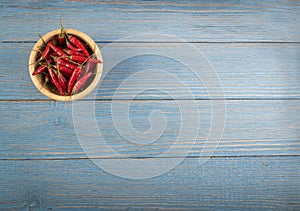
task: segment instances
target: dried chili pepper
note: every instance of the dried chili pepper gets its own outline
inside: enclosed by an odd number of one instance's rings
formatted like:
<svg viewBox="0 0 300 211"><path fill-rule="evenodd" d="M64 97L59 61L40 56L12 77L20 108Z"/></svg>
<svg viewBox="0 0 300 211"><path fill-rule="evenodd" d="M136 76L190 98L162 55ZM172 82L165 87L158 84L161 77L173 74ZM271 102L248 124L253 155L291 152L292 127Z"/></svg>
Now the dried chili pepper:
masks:
<svg viewBox="0 0 300 211"><path fill-rule="evenodd" d="M86 83L91 76L92 74L92 72L89 72L86 74L78 80L75 84L72 89L72 94L74 94L78 92Z"/></svg>
<svg viewBox="0 0 300 211"><path fill-rule="evenodd" d="M55 86L58 90L60 94L64 96L64 92L61 86L58 81L57 77L52 68L51 65L48 65L48 70L50 77L51 81Z"/></svg>

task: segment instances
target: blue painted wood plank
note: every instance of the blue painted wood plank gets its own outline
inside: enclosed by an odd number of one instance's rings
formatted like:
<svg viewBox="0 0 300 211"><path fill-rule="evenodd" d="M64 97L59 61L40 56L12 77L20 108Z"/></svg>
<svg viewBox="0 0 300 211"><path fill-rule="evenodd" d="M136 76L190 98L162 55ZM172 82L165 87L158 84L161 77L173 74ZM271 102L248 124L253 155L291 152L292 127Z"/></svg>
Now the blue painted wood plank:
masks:
<svg viewBox="0 0 300 211"><path fill-rule="evenodd" d="M107 145L93 152L90 156L99 158L126 157L185 157L187 152L189 156L202 156L212 152L212 156L252 156L275 155L300 155L300 105L299 100L244 100L231 100L226 102L226 124L223 136L215 152L213 147L205 145L211 125L212 112L210 101L196 101L196 109L183 113L184 105L178 108L178 101L149 100L139 101L98 101L95 105L95 114L97 125ZM85 116L84 112L78 114L79 109L73 110L76 120L72 114L72 104L61 102L37 102L24 101L20 102L0 102L1 115L0 134L1 138L0 147L0 159L30 159L75 158L88 158L77 139L75 131L89 125L93 119ZM189 120L199 116L200 122L198 130L199 134L196 141L192 135L186 140L178 141L181 125L193 128L190 121L182 121L182 115ZM118 119L120 113L111 111L112 102L127 109L126 104L131 102L128 115L130 119L132 127L127 124L124 117ZM151 112L160 110L167 120L165 126L161 115L152 115L151 124L149 119ZM100 143L99 134L96 131L87 135ZM135 137L140 138L136 141L132 139L133 129L142 133ZM152 133L146 133L152 128L162 135L155 138ZM165 153L171 146L175 148L170 155ZM82 108L87 108L88 102L81 102ZM130 132L129 136L119 132L124 130ZM108 151L113 148L119 155ZM146 143L151 138L154 143ZM81 118L78 124L77 117ZM193 132L195 128L187 131Z"/></svg>
<svg viewBox="0 0 300 211"><path fill-rule="evenodd" d="M0 210L122 210L241 210L299 210L300 206L299 200L300 178L299 166L300 156L296 157L251 157L229 158L217 158L211 159L203 165L199 165L198 160L192 158L186 159L171 171L153 178L141 180L124 179L108 173L99 168L91 160L81 160L7 161L0 161L0 186L1 190L0 199ZM123 166L113 166L121 169ZM126 166L130 169L135 166Z"/></svg>
<svg viewBox="0 0 300 211"><path fill-rule="evenodd" d="M0 138L0 210L156 210L160 209L179 210L300 210L300 189L299 154L300 145L299 62L299 30L300 4L296 1L238 1L231 1L214 3L193 1L130 1L126 2L88 1L5 1L0 2L1 11L0 60ZM212 158L200 166L198 158L214 150L210 146L203 148L211 117L210 102L204 86L181 64L173 60L151 55L129 59L116 66L105 78L98 93L95 112L98 125L109 146L119 152L121 156L111 154L106 147L91 154L98 161L108 161L117 172L140 169L135 165L127 165L123 162L134 157L142 162L154 157L159 157L156 168L163 169L166 162L186 156L185 152L192 146L186 159L170 172L147 180L122 179L99 168L87 158L76 137L72 116L72 104L49 101L34 88L30 80L26 66L30 50L38 35L57 28L61 17L65 26L79 29L94 38L103 49L112 41L123 37L145 32L170 34L194 43L213 64L222 82L227 103L227 122L223 137ZM156 142L145 144L129 142L119 134L112 120L111 101L120 83L130 76L142 70L153 71L158 69L166 71L179 78L188 87L195 98L198 110L190 110L185 117L192 118L199 113L200 119L199 135L194 146L192 139L175 144L176 136L180 129L180 112L175 102L191 99L187 92L159 74L144 80L142 86L133 80L130 85L120 89L120 105L128 103L131 94L142 88L157 87L157 83L164 83L168 89L176 93L175 100L158 90L149 90L137 96L130 106L130 118L133 128L146 134L151 127L148 120L151 112L158 109L162 111L168 120L166 129ZM113 63L116 58L114 51L124 56L131 49L139 49L140 53L147 49L171 49L178 52L184 50L181 45L159 37L137 37L122 43L117 48L105 51L105 61ZM173 154L165 156L164 152L175 143ZM123 124L120 128L127 130L129 125ZM216 92L211 97L221 97ZM198 64L198 58L194 58L194 63Z"/></svg>
<svg viewBox="0 0 300 211"><path fill-rule="evenodd" d="M183 1L136 1L132 0L124 2L96 1L83 1L79 0L63 1L58 0L45 2L46 1L1 1L2 11L0 15L1 36L0 41L22 41L35 40L38 34L43 34L54 29L59 28L59 19L62 19L66 27L75 28L89 34L92 38L102 41L113 41L120 38L146 32L169 34L180 37L189 41L198 42L225 42L255 41L280 42L299 42L299 12L300 5L298 1L275 1L271 0L265 1L233 1L235 0L214 2L208 1L200 2L195 0ZM159 41L156 39L149 39L152 41Z"/></svg>
<svg viewBox="0 0 300 211"><path fill-rule="evenodd" d="M222 84L226 98L242 99L289 98L300 98L300 80L299 44L193 44L199 49L212 65ZM158 54L167 50L174 53L188 51L190 46L185 44L174 44L162 43L158 44L134 43L126 43L115 45L111 47L102 43L97 44L102 48L104 60L104 69L107 74L102 81L97 94L97 99L112 99L115 93L119 93L119 97L125 99L129 99L131 95L144 88L146 90L135 97L138 99L170 99L172 98L158 89L162 87L173 93L173 98L178 99L190 99L217 98L221 97L220 93L214 92L208 93L206 88L193 72L183 64L173 59L157 55L146 55L133 57L124 61L117 60L116 53L120 58L126 56L129 52L145 52L154 51ZM30 78L27 67L29 54L33 44L20 43L6 44L1 43L0 52L0 88L2 91L0 94L0 100L14 100L47 99L34 86ZM189 63L198 67L198 71L206 76L206 79L214 81L209 75L215 72L210 70L202 69L202 65L203 58L194 58ZM150 75L142 80L134 77L142 71ZM119 89L120 84L128 79L128 77L131 77L128 84ZM173 77L177 77L184 86L176 84ZM210 87L216 87L211 81L205 81ZM161 71L157 74L150 74L154 71ZM186 87L189 89L190 93L186 91ZM168 78L165 74L169 74ZM202 75L199 76L203 80Z"/></svg>

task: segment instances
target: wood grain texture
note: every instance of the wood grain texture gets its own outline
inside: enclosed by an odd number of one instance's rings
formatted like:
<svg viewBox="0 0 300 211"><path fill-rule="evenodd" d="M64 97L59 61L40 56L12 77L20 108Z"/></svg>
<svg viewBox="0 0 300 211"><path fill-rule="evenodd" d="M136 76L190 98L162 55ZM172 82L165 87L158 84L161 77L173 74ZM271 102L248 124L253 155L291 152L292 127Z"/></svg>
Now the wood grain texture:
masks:
<svg viewBox="0 0 300 211"><path fill-rule="evenodd" d="M0 5L0 120L0 210L42 211L47 210L229 210L300 210L300 173L299 169L300 149L300 65L299 61L300 25L300 2L295 0L239 1L230 0L217 2L192 0L182 1L93 1L70 0L39 1L33 0L15 1L1 0ZM29 54L38 36L59 28L59 19L63 20L65 27L77 29L90 35L104 51L104 71L109 72L107 65L116 62L116 54L125 55L134 51L140 52L170 50L177 52L187 52L185 45L190 43L199 49L213 65L223 85L227 108L226 113L226 126L219 146L207 162L200 166L199 159L203 154L214 151L210 146L203 148L210 125L211 117L210 99L221 99L220 93L213 93L209 96L202 83L180 62L153 54L130 58L118 64L105 77L96 95L95 110L96 121L108 145L121 154L117 156L108 151L108 147L93 151L92 157L98 161L108 161L119 173L123 169L139 169L135 166L122 164L124 160L137 159L142 162L154 157L159 158L156 168L165 168L164 163L179 158L186 158L177 167L167 173L145 180L124 179L110 174L99 168L88 158L77 139L72 114L72 103L55 102L48 99L37 91L30 80L27 65ZM150 113L159 109L168 120L165 132L153 143L131 143L118 133L112 121L111 103L116 102L124 108L133 93L142 88L148 89L137 95L130 105L129 112L131 123L136 130L146 134L151 128ZM186 118L200 117L199 135L193 147L193 139L175 143L180 127L181 116L177 103L192 102L195 97L197 108L184 113ZM161 74L143 79L143 85L134 80L117 92L118 86L129 77L142 71L158 71L164 71L180 79L189 89L190 93ZM113 42L123 37L150 32L156 34L168 34L186 40L176 41L162 36L132 37L118 43L118 47L106 48ZM167 90L174 92L174 98L156 88L163 85ZM164 152L173 144L175 149L170 156L165 156ZM84 101L79 101L84 106L94 100L91 96ZM191 55L192 64L200 65L199 59ZM115 93L120 93L118 101L112 101ZM122 124L121 129L128 130L127 124ZM187 157L184 152L192 146ZM211 72L200 69L206 75ZM96 136L92 132L89 137Z"/></svg>
<svg viewBox="0 0 300 211"><path fill-rule="evenodd" d="M300 44L194 44L195 47L200 50L213 66L223 86L225 97L237 99L244 98L260 99L271 98L295 98L300 99L300 65L299 60ZM143 71L151 73L151 71L164 71L178 78L190 91L192 95L186 92L184 86L178 86L174 81L163 76L163 74L157 74L143 80L144 84L139 81L132 81L129 85L117 90L123 99L127 99L139 89L147 89L135 97L138 99L170 99L172 98L156 88L163 85L163 86L174 93L173 97L176 99L187 99L220 98L220 93L215 92L208 94L206 89L203 84L192 71L178 61L157 55L146 55L133 57L120 63L112 69L107 69L108 65L117 62L114 55L117 53L121 56L126 56L129 51L143 52L157 50L158 54L166 49L171 52L184 51L188 50L189 45L164 43L157 44L141 43L134 44L126 43L111 47L101 43L97 44L102 48L104 60L104 73L110 72L103 78L97 94L97 99L111 99L116 92L119 85L130 76ZM2 43L0 50L0 61L1 65L0 72L0 100L47 99L34 86L30 79L27 67L29 54L33 44L19 43L6 44ZM211 74L210 70L202 69L201 62L203 58L193 58L191 64L199 66L199 70L206 75ZM19 59L12 59L12 54ZM210 86L214 86L211 82L207 82Z"/></svg>
<svg viewBox="0 0 300 211"><path fill-rule="evenodd" d="M266 1L220 1L216 2L191 0L187 1L130 1L122 2L69 0L71 1L34 1L30 0L22 1L1 1L2 11L0 15L1 25L6 30L2 30L0 41L30 41L35 40L38 34L44 34L49 31L59 28L59 18L63 20L65 26L69 28L75 28L88 34L97 41L113 41L120 38L147 32L169 34L178 36L191 42L208 42L255 42L259 41L274 42L299 42L299 17L300 5L298 1L274 1L270 0ZM137 40L140 41L160 41L151 39L149 40Z"/></svg>
<svg viewBox="0 0 300 211"><path fill-rule="evenodd" d="M206 210L299 210L300 205L299 200L300 177L299 166L300 157L277 157L249 158L217 158L211 159L203 165L199 165L198 160L192 158L186 159L174 169L167 173L147 180L135 180L123 179L107 173L102 170L89 160L15 161L0 161L1 174L0 179L1 192L0 197L0 206L1 210L93 210Z"/></svg>
<svg viewBox="0 0 300 211"><path fill-rule="evenodd" d="M1 111L1 126L0 159L24 159L87 158L77 139L75 130L86 126L85 113L81 114L83 125L74 127L72 115L72 104L60 102L4 102L0 103ZM211 114L210 101L196 101L198 110L192 110L185 114L190 118L200 115L199 134L194 146L194 138L185 141L175 142L180 131L181 124L189 124L181 121L181 113L176 101L163 100L151 101L146 101L131 101L129 116L133 128L141 132L145 132L151 128L149 117L151 112L159 110L163 113L168 121L163 134L152 143L143 144L152 134L142 136L138 143L131 142L119 133L120 129L131 131L130 125L115 126L112 117L116 118L120 114L111 112L111 101L102 101L96 102L95 118L101 133L108 145L107 147L93 153L92 157L102 158L145 157L165 157L165 151L174 145L175 149L172 155L167 155L174 157L183 157L188 149L193 147L188 156L201 156L202 151L211 152L211 147L204 147L207 135L211 126ZM224 133L214 156L253 156L276 155L300 155L300 105L298 100L274 100L258 101L248 100L244 101L238 100L227 101L226 122ZM121 154L116 156L108 152L109 147ZM88 136L99 140L99 135L95 133ZM118 100L120 106L128 102ZM163 127L162 122L161 125L152 125L152 127ZM153 116L153 122L159 116ZM86 107L84 101L81 106Z"/></svg>

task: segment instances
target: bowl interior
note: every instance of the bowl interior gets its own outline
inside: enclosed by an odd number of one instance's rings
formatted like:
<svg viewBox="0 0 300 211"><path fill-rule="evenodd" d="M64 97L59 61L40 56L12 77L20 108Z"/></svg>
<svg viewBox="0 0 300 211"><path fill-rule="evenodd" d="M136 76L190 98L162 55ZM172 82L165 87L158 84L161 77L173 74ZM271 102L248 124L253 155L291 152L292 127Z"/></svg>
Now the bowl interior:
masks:
<svg viewBox="0 0 300 211"><path fill-rule="evenodd" d="M37 89L46 96L52 99L62 101L68 101L80 99L84 97L90 93L97 85L100 80L103 68L103 63L97 64L93 76L88 81L89 85L85 89L80 92L70 96L61 96L57 90L52 83L47 83L46 86L41 73L35 76L32 76L36 66L36 62L40 55L39 51L42 51L45 46L43 40L47 43L51 39L59 34L62 30L58 29L45 34L42 38L37 41L32 50L29 59L29 72L32 80ZM84 42L82 43L86 43L98 60L103 61L102 56L100 50L95 42L87 35L82 32L78 31L74 29L64 29L67 34L76 36Z"/></svg>

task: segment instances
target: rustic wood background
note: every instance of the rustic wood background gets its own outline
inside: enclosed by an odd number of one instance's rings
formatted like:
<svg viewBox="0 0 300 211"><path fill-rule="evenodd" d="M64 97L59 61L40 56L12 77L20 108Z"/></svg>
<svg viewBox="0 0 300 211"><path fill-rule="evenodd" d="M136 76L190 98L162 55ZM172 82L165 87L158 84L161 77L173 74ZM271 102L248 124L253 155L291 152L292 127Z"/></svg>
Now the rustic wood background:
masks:
<svg viewBox="0 0 300 211"><path fill-rule="evenodd" d="M1 0L0 83L1 138L0 145L0 210L159 210L300 210L300 152L300 2L295 0L263 1L164 1L83 1L79 0L61 1L37 1L31 0L15 1ZM72 119L72 103L56 102L47 98L37 91L30 79L27 66L29 54L39 36L59 27L59 19L63 20L65 27L78 29L90 35L101 48L118 39L144 32L168 34L182 38L196 46L212 63L222 82L226 99L226 127L218 149L205 164L199 166L198 161L205 139L200 136L190 153L182 163L168 173L150 179L138 180L124 179L103 171L86 156L76 137ZM157 141L153 146L141 147L121 144L122 138L111 124L110 103L118 85L127 77L141 70L162 69L178 76L190 89L195 98L202 121L201 126L205 132L209 126L210 99L220 97L216 94L208 98L205 89L183 65L166 58L151 55L133 58L118 65L104 78L97 95L96 112L97 121L105 138L127 158L136 157L144 159L158 155L176 139L178 112L173 106L176 100L193 100L171 83L166 85L170 90L177 91L175 100L160 92L145 92L138 96L132 104L134 126L141 131L148 129L147 119L152 110L160 109L168 114L169 126L163 141ZM149 39L120 43L120 52L126 54L126 49L164 46L180 51L178 43ZM125 96L138 88L134 86L121 89ZM187 142L177 147L178 155L192 143ZM95 159L103 159L104 150L95 155ZM114 59L112 55L102 55L107 59ZM159 75L154 80L164 81ZM189 115L193 116L196 111L191 111Z"/></svg>

